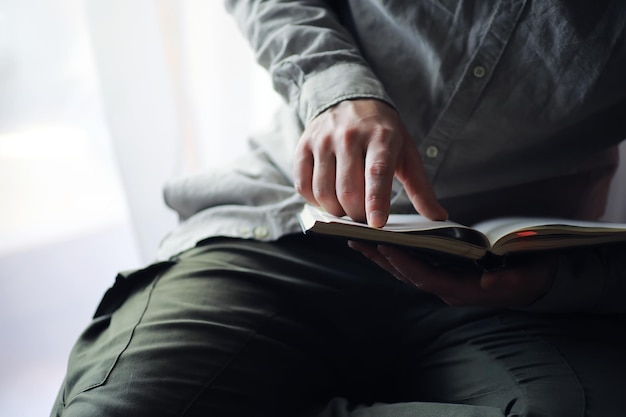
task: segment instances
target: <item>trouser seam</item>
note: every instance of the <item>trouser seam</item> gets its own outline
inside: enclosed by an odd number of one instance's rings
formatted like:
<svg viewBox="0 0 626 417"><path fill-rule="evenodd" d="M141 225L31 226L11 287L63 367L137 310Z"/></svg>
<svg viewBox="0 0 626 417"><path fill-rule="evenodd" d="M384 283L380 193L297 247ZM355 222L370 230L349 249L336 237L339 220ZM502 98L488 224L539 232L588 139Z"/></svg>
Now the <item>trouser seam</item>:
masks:
<svg viewBox="0 0 626 417"><path fill-rule="evenodd" d="M137 328L141 323L148 309L155 286L162 276L165 271L163 271L158 274L150 285L148 295L143 309L137 321L132 327L127 340L124 346L116 356L104 377L101 381L88 386L68 401L64 403L64 409L82 394L94 388L104 385L117 365L122 355L126 352L132 341Z"/></svg>

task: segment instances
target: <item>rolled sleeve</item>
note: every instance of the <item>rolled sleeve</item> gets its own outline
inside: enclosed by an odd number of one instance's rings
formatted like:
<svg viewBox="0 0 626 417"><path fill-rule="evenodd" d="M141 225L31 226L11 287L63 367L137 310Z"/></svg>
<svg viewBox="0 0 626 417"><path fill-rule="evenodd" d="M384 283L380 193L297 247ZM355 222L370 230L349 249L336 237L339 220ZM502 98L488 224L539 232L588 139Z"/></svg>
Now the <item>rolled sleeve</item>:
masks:
<svg viewBox="0 0 626 417"><path fill-rule="evenodd" d="M393 107L393 102L384 89L382 85L369 69L359 65L347 63L333 66L321 72L308 77L303 84L300 94L297 107L298 114L305 123L309 122L326 109L344 100L362 98L369 98L383 100Z"/></svg>
<svg viewBox="0 0 626 417"><path fill-rule="evenodd" d="M268 70L275 90L281 95L305 125L326 109L346 99L367 98L380 99L393 106L391 99L363 56L352 36L341 23L332 7L324 0L310 1L254 1L228 0L225 5L234 16L253 49L258 63Z"/></svg>

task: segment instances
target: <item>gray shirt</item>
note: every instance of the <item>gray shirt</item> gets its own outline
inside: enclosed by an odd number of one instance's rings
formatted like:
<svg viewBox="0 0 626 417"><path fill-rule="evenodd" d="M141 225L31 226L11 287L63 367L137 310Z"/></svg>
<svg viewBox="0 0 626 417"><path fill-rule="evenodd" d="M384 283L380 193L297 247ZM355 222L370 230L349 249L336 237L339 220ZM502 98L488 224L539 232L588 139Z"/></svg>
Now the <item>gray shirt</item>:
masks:
<svg viewBox="0 0 626 417"><path fill-rule="evenodd" d="M271 131L250 140L250 152L229 165L171 181L165 187L166 203L180 214L181 225L164 239L158 258L165 259L212 235L271 240L300 230L296 215L304 201L293 191L291 156L304 126L323 111L344 99L376 98L396 107L424 160L424 166L438 196L453 220L468 222L495 215L520 214L563 215L585 218L597 217L597 209L581 210L587 200L602 199L602 190L616 163L612 147L626 137L626 8L621 0L598 2L499 0L468 2L456 0L356 0L258 1L226 0L226 4L250 42L260 64L269 70L275 88L286 101ZM413 210L399 183L394 184L392 212L407 212ZM594 309L605 286L603 282L592 300L577 301L564 309ZM566 271L570 265L564 260L561 270ZM529 205L527 201L539 198L538 204ZM581 277L581 287L590 283ZM617 284L624 288L625 277Z"/></svg>

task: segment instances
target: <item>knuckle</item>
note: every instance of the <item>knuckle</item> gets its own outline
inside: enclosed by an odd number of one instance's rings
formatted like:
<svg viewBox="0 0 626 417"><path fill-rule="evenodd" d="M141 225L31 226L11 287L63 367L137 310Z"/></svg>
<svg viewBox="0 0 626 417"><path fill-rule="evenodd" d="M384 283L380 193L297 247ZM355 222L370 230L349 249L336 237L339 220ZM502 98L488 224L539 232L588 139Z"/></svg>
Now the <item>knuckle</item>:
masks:
<svg viewBox="0 0 626 417"><path fill-rule="evenodd" d="M332 138L328 136L319 136L315 141L311 148L314 154L321 155L327 155L332 153L334 147L332 142Z"/></svg>
<svg viewBox="0 0 626 417"><path fill-rule="evenodd" d="M376 160L369 164L367 170L368 177L377 178L389 176L391 172L389 163L384 160Z"/></svg>
<svg viewBox="0 0 626 417"><path fill-rule="evenodd" d="M312 191L315 198L319 201L323 202L327 202L332 201L336 199L335 191L330 189L331 188L323 187L315 187Z"/></svg>
<svg viewBox="0 0 626 417"><path fill-rule="evenodd" d="M355 201L360 200L360 195L354 190L345 190L345 189L337 192L337 196L340 201L350 202L354 202Z"/></svg>
<svg viewBox="0 0 626 417"><path fill-rule="evenodd" d="M384 142L389 142L393 136L394 129L392 127L385 124L381 124L379 123L374 126L371 130L372 134L372 137L376 140Z"/></svg>
<svg viewBox="0 0 626 417"><path fill-rule="evenodd" d="M332 148L332 144L333 136L327 132L316 130L312 130L301 136L300 140L295 150L307 153L316 153L325 152Z"/></svg>
<svg viewBox="0 0 626 417"><path fill-rule="evenodd" d="M340 138L344 141L348 141L352 140L356 137L359 136L360 130L358 125L354 125L350 124L351 125L344 125L340 127L336 130L337 133L339 138Z"/></svg>
<svg viewBox="0 0 626 417"><path fill-rule="evenodd" d="M363 146L363 136L361 131L359 127L355 126L344 126L335 130L334 144L337 150L346 153L351 153Z"/></svg>
<svg viewBox="0 0 626 417"><path fill-rule="evenodd" d="M369 194L364 198L365 202L368 207L373 209L377 207L386 207L389 203L388 199L384 197L381 193L374 192Z"/></svg>

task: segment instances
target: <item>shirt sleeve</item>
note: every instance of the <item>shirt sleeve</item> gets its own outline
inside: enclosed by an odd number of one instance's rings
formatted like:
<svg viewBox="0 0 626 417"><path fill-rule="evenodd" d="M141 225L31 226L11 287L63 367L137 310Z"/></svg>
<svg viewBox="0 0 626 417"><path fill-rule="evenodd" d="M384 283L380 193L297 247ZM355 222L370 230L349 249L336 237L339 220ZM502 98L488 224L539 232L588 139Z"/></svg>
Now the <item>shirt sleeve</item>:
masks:
<svg viewBox="0 0 626 417"><path fill-rule="evenodd" d="M626 256L626 243L601 246L594 248L582 248L564 252L559 255L558 272L551 290L542 298L526 309L535 312L558 313L587 312L596 313L626 313Z"/></svg>
<svg viewBox="0 0 626 417"><path fill-rule="evenodd" d="M382 85L361 55L354 39L341 23L333 8L326 1L234 0L226 0L226 8L234 17L254 51L258 62L269 71L275 89L297 113L305 125L321 112L343 100L358 98L373 98L382 100L393 106L392 102Z"/></svg>

